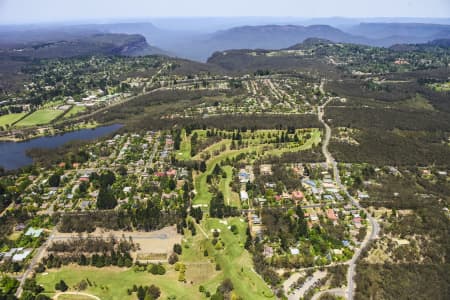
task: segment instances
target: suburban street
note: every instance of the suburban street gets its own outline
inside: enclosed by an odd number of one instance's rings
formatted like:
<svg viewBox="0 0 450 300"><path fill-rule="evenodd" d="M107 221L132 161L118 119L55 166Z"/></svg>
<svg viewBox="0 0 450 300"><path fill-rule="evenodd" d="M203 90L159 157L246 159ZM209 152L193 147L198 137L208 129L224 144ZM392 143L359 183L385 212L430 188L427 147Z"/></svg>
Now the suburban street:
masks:
<svg viewBox="0 0 450 300"><path fill-rule="evenodd" d="M365 208L361 206L359 202L348 192L346 187L342 184L336 160L333 157L328 148L331 137L331 128L324 119L324 112L325 108L333 99L329 99L322 105L318 107L318 118L325 128L325 138L322 145L322 151L326 159L327 164L332 166L333 168L334 179L341 190L345 191L346 195L350 199L351 203L366 214L370 224L368 228L368 233L358 249L357 249L349 263L347 278L348 285L347 290L347 299L352 300L355 287L354 277L355 273L356 263L360 256L363 250L369 243L371 241L377 238L380 230L380 227L378 223Z"/></svg>

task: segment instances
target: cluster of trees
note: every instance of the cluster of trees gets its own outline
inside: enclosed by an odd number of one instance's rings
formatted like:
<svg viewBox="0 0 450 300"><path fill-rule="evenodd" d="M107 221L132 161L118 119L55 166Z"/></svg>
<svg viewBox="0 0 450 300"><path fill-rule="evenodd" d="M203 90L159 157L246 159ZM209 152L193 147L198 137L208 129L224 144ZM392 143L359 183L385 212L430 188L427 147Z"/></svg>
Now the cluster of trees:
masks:
<svg viewBox="0 0 450 300"><path fill-rule="evenodd" d="M222 192L220 191L216 191L218 192L214 193L210 202L210 207L209 212L211 217L220 218L228 217L233 216L237 216L240 214L237 208L235 207L229 206L225 204L224 200L224 196Z"/></svg>
<svg viewBox="0 0 450 300"><path fill-rule="evenodd" d="M450 271L450 267L448 263L431 264L418 264L414 263L396 264L385 263L381 264L371 264L360 262L357 266L356 286L355 298L360 299L401 299L406 297L412 299L448 299Z"/></svg>
<svg viewBox="0 0 450 300"><path fill-rule="evenodd" d="M67 265L71 263L76 263L82 266L92 265L99 268L111 265L121 267L126 267L128 268L132 266L133 260L129 252L122 253L114 251L109 252L111 253L106 252L99 254L96 253L91 255L86 256L85 254L67 254L62 255L54 254L50 254L45 258L43 260L43 264L48 268L58 268L62 265Z"/></svg>
<svg viewBox="0 0 450 300"><path fill-rule="evenodd" d="M266 227L266 234L270 239L279 240L282 248L286 251L288 251L289 247L297 243L300 238L306 238L309 234L307 224L307 220L301 207L296 205L294 212L290 213L280 209L272 209L266 208L262 210L262 219Z"/></svg>
<svg viewBox="0 0 450 300"><path fill-rule="evenodd" d="M58 290L63 292L67 291L69 287L68 286L65 282L65 281L61 279L60 281L55 284L55 290Z"/></svg>
<svg viewBox="0 0 450 300"><path fill-rule="evenodd" d="M338 161L361 163L367 162L378 166L391 165L402 166L429 165L436 164L434 165L446 166L450 165L449 156L450 158L450 148L441 141L438 143L433 143L423 138L423 133L418 132L416 133L412 132L403 134L375 129L366 129L357 134L356 138L360 144L356 146L351 145L334 141L330 141L330 149ZM427 132L427 135L433 133Z"/></svg>
<svg viewBox="0 0 450 300"><path fill-rule="evenodd" d="M210 131L207 131L207 138L203 140L199 140L198 132L194 132L191 136L190 143L191 141L191 150L190 155L193 156L200 152L204 149L220 141L221 139L219 136L210 134Z"/></svg>
<svg viewBox="0 0 450 300"><path fill-rule="evenodd" d="M138 262L137 261L133 269L137 272L144 272L146 271L154 275L163 275L166 273L166 269L164 267L161 263L155 264L152 263L148 264L142 264Z"/></svg>
<svg viewBox="0 0 450 300"><path fill-rule="evenodd" d="M37 284L35 279L33 278L28 278L27 280L26 278L23 288L23 292L20 298L20 300L50 300L51 298L46 295L42 294L44 292L44 288L40 285Z"/></svg>
<svg viewBox="0 0 450 300"><path fill-rule="evenodd" d="M19 282L17 279L9 277L5 275L1 275L3 276L0 279L0 298L3 299L15 299L14 295L16 291L19 286Z"/></svg>
<svg viewBox="0 0 450 300"><path fill-rule="evenodd" d="M124 238L120 239L116 239L114 236L110 236L109 239L95 238L78 238L72 239L68 241L54 241L48 248L48 252L69 253L84 253L88 252L91 253L119 251L119 252L124 253L136 250L137 246L130 240Z"/></svg>
<svg viewBox="0 0 450 300"><path fill-rule="evenodd" d="M181 214L177 211L163 210L150 199L147 202L136 204L136 207L115 211L98 211L94 213L90 212L83 213L65 214L61 217L61 221L58 228L62 232L93 232L98 227L114 230L142 230L147 231L160 229L169 225L177 224L180 220Z"/></svg>
<svg viewBox="0 0 450 300"><path fill-rule="evenodd" d="M155 300L159 298L161 294L160 288L152 284L152 285L148 286L144 286L140 285L141 286L134 285L132 289L128 289L127 291L128 295L133 295L131 294L136 293L137 298L140 300Z"/></svg>

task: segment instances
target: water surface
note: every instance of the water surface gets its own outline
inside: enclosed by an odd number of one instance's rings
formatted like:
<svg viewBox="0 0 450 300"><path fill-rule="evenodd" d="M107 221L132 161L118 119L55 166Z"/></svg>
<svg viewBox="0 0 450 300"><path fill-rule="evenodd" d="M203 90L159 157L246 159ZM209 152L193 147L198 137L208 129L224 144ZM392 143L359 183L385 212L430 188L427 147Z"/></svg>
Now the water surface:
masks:
<svg viewBox="0 0 450 300"><path fill-rule="evenodd" d="M12 170L32 164L32 159L26 153L28 149L36 148L53 149L75 140L92 140L116 131L123 126L119 124L113 124L115 125L104 126L91 129L84 129L53 136L41 137L21 142L0 142L0 165L7 170Z"/></svg>

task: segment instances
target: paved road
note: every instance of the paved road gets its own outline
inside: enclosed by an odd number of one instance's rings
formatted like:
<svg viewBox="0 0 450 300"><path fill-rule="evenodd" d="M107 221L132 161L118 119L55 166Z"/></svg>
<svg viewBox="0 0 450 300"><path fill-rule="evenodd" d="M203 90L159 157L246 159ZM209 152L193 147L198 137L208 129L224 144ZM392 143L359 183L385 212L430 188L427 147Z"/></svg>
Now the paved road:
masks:
<svg viewBox="0 0 450 300"><path fill-rule="evenodd" d="M326 276L327 272L325 271L316 271L309 279L305 281L303 285L298 289L294 290L291 294L288 295L288 300L297 300L303 298L305 293L318 281ZM298 280L299 276L297 277L292 279L292 281L288 287L287 285L287 290L285 284L284 287L286 294L289 289L290 285L291 285Z"/></svg>
<svg viewBox="0 0 450 300"><path fill-rule="evenodd" d="M371 240L377 239L380 229L378 222L374 219L366 209L361 206L357 200L353 198L342 183L336 161L328 149L329 143L331 136L331 128L324 119L324 111L326 106L330 103L331 99L318 107L318 118L325 128L325 139L322 145L322 151L326 159L326 162L333 167L333 174L336 182L340 189L344 191L353 205L366 214L370 224L368 233L358 249L357 249L349 263L347 278L348 285L347 296L347 300L353 300L353 295L355 287L354 276L355 274L356 262L359 258L363 250Z"/></svg>
<svg viewBox="0 0 450 300"><path fill-rule="evenodd" d="M36 253L33 257L28 266L21 277L19 278L18 279L20 283L15 295L19 299L23 291L23 286L25 282L25 281L34 271L34 269L38 262L41 260L45 253L48 246L53 240L55 236L56 230L56 225L50 234L49 238L38 248Z"/></svg>

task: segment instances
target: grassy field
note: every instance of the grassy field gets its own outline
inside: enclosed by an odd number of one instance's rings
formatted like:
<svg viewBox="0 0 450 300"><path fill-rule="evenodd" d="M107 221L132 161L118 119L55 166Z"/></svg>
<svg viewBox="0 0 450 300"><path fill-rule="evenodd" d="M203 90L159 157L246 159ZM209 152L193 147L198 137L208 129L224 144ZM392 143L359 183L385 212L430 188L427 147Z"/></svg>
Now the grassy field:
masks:
<svg viewBox="0 0 450 300"><path fill-rule="evenodd" d="M72 117L78 114L79 113L84 112L86 109L86 107L82 106L76 106L76 105L72 107L64 116L65 119Z"/></svg>
<svg viewBox="0 0 450 300"><path fill-rule="evenodd" d="M4 126L14 124L12 123L16 122L22 118L27 114L25 113L11 113L13 114L9 114L1 116L0 117L0 126Z"/></svg>
<svg viewBox="0 0 450 300"><path fill-rule="evenodd" d="M206 299L206 297L198 291L200 285L204 286L206 290L214 294L220 283L226 278L232 279L235 293L245 299L274 299L272 291L254 270L251 256L244 248L247 224L244 219L234 218L229 218L224 221L217 219L209 218L201 222L201 227L205 233L210 235L212 229L220 229L220 240L224 245L223 249L218 249L211 243L211 239L206 237L199 228L196 235L192 237L188 232L183 243L183 253L180 257L180 262L186 265L186 283L178 281L179 272L175 271L174 266L165 265L167 272L164 276L154 275L147 272L136 272L131 269L125 269L114 267L101 268L76 266L72 265L50 270L46 273L37 275L37 282L45 287L45 293L52 297L56 292L53 286L62 279L69 285L69 291L75 291L73 287L83 280L89 279L91 285L83 292L97 296L102 299L115 300L123 299L127 300L136 299L136 295L128 295L126 290L134 285L147 285L154 284L161 289L162 294L160 299L166 299L170 296L176 295L177 299ZM81 300L85 298L74 298L75 296L67 295L58 299L75 300ZM238 229L237 234L233 234L227 227L235 224ZM220 265L221 269L216 271L216 264ZM205 248L208 252L208 256L204 256Z"/></svg>
<svg viewBox="0 0 450 300"><path fill-rule="evenodd" d="M312 129L314 130L311 133L311 138L307 140L304 144L299 145L294 143L290 143L294 146L274 149L265 152L264 155L280 156L282 154L286 152L292 152L303 151L311 149L313 147L318 145L321 141L321 134L320 130L316 129Z"/></svg>
<svg viewBox="0 0 450 300"><path fill-rule="evenodd" d="M236 293L244 299L274 299L273 293L262 279L253 269L253 263L250 254L245 250L244 246L246 238L246 234L247 222L238 218L228 218L226 225L218 219L207 219L202 224L207 232L211 232L211 229L220 229L220 239L225 245L224 250L217 250L209 241L208 246L208 250L222 269L221 277L231 279L233 283ZM236 225L238 229L238 233L234 234L227 228L232 225Z"/></svg>
<svg viewBox="0 0 450 300"><path fill-rule="evenodd" d="M227 176L226 178L222 178L219 185L219 188L222 192L224 196L225 202L228 206L229 205L237 207L240 207L240 197L237 193L232 191L230 184L232 182L233 178L233 171L232 173L233 168L230 166L225 166L221 168L226 172Z"/></svg>
<svg viewBox="0 0 450 300"><path fill-rule="evenodd" d="M136 295L127 295L127 289L132 288L134 284L138 285L149 285L154 284L160 288L162 293L161 299L165 299L169 296L176 295L178 299L198 299L202 297L198 290L198 285L193 285L189 283L183 283L178 281L178 274L172 266L168 267L167 273L163 276L153 275L147 272L136 272L131 269L123 269L115 267L98 268L92 267L66 266L56 270L50 270L47 275L37 274L37 282L45 287L45 292L53 296L55 293L54 285L61 279L65 281L69 287L69 291L74 291L73 286L83 280L89 279L92 284L84 292L100 297L102 299L109 300L136 299Z"/></svg>
<svg viewBox="0 0 450 300"><path fill-rule="evenodd" d="M232 279L235 293L245 299L275 299L271 290L261 278L253 269L253 264L250 253L244 249L244 245L246 238L246 229L248 225L243 219L235 218L229 218L224 221L212 218L207 218L201 222L201 227L208 236L207 239L200 229L195 236L186 235L183 245L183 253L181 257L181 261L186 264L188 280L195 280L194 276L200 276L202 284L212 295L216 290L218 285L226 278ZM220 241L225 245L223 249L216 249L213 245L211 241L212 236L211 229L220 229ZM238 233L234 234L227 228L232 225L236 225L238 229ZM220 265L221 270L216 272L215 268L216 264ZM209 256L202 255L206 249Z"/></svg>
<svg viewBox="0 0 450 300"><path fill-rule="evenodd" d="M187 160L191 158L191 148L190 137L187 136L185 130L183 129L181 134L182 140L180 145L180 149L178 152L177 159L182 160Z"/></svg>
<svg viewBox="0 0 450 300"><path fill-rule="evenodd" d="M60 115L65 112L61 110L49 109L40 109L23 119L15 125L18 127L33 126L40 125L44 125L49 123Z"/></svg>

